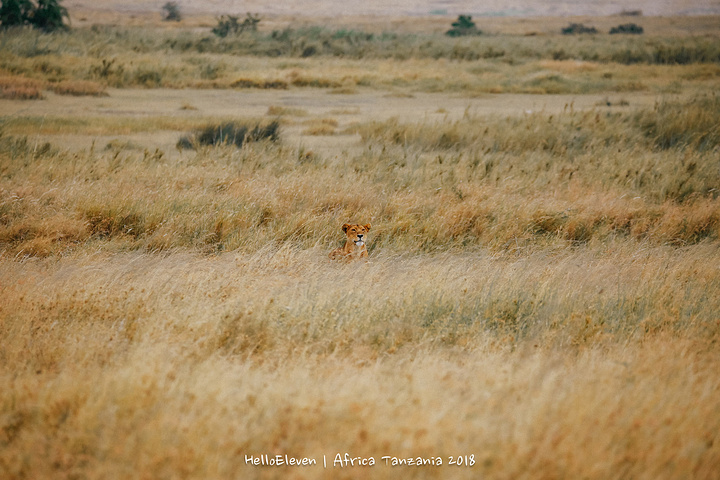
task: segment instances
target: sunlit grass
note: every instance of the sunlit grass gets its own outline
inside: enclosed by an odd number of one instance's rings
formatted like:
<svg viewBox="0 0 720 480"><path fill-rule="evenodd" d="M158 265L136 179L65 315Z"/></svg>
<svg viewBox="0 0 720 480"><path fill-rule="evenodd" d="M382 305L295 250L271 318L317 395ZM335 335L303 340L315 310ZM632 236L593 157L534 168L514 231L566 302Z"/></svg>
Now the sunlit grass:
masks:
<svg viewBox="0 0 720 480"><path fill-rule="evenodd" d="M63 93L90 93L102 87L241 88L320 88L343 94L374 88L401 98L423 90L475 96L490 92L574 93L642 91L661 94L653 107L600 105L594 110L535 111L513 116L466 114L452 119L442 104L436 110L446 118L371 119L354 107L318 113L309 108L274 104L261 107L265 118L223 118L198 115L5 116L0 131L0 478L18 478L713 478L720 463L720 363L716 348L720 333L720 198L717 64L658 65L641 55L683 53L664 41L629 40L624 50L607 38L579 40L561 48L558 38L499 36L455 43L433 37L340 35L320 29L222 41L185 31L128 30L98 27L57 37L0 33L0 88L67 88ZM349 220L371 223L368 262L334 263L326 255L345 240L340 226ZM201 137L203 132L220 142L187 142L194 148L170 152L144 146L139 134ZM313 457L319 465L305 469L256 467L245 462L246 455ZM55 135L133 137L66 149L46 140ZM257 125L274 125L272 138L227 145L225 132L250 131ZM391 467L382 457L442 458L443 466ZM313 152L301 143L353 137L352 148ZM376 467L338 468L332 461L343 454L375 458ZM676 44L694 56L714 52L703 40L684 38ZM451 455L473 460L472 466L448 466ZM193 111L197 102L186 95L180 108ZM271 48L288 48L270 59Z"/></svg>
<svg viewBox="0 0 720 480"><path fill-rule="evenodd" d="M42 86L42 82L34 79L17 76L0 76L0 99L11 100L34 100L43 98L41 90Z"/></svg>
<svg viewBox="0 0 720 480"><path fill-rule="evenodd" d="M646 92L692 93L717 85L720 74L720 57L713 43L697 38L610 39L606 36L568 40L566 36L559 35L537 38L509 35L492 35L469 39L450 39L438 34L374 35L369 41L359 32L336 32L313 28L289 32L221 40L200 32L125 28L115 29L79 29L71 32L39 37L33 31L2 33L0 73L44 82L48 85L72 85L75 92L87 90L88 82L115 88L328 88L350 93L359 88L390 89L431 92L441 91L475 95L486 93L549 93ZM301 53L312 46L317 55L305 56ZM92 92L103 91L94 86Z"/></svg>
<svg viewBox="0 0 720 480"><path fill-rule="evenodd" d="M108 95L104 86L96 82L90 81L76 80L78 81L61 81L51 86L51 89L56 93L60 95L85 96L106 96Z"/></svg>
<svg viewBox="0 0 720 480"><path fill-rule="evenodd" d="M503 259L478 253L406 256L375 253L369 264L335 265L326 260L324 248L299 248L291 242L268 246L251 254L235 253L208 258L186 253L71 256L55 261L2 263L4 309L0 400L4 413L1 457L9 477L73 471L89 475L125 477L135 473L227 477L260 477L261 472L243 462L246 456L265 452L334 459L336 453L366 456L443 456L444 467L406 471L411 478L443 478L450 472L468 479L480 473L511 477L531 467L549 476L568 474L602 478L619 469L636 476L666 473L666 462L676 463L673 473L712 472L717 461L718 403L717 357L712 344L720 329L716 318L719 278L713 262L718 246L638 249L627 243L607 244L608 250L584 249ZM473 455L475 465L466 471L447 466L449 455ZM316 468L304 472L318 478L334 478L340 470ZM373 471L379 478L390 478L398 472L378 466ZM22 458L41 444L52 454ZM365 471L347 470L351 479L365 476Z"/></svg>
<svg viewBox="0 0 720 480"><path fill-rule="evenodd" d="M536 114L515 118L469 117L444 124L429 123L371 122L354 127L367 146L354 155L341 158L305 155L302 148L264 142L250 143L240 148L202 148L170 161L163 152L117 143L77 152L66 152L22 138L3 137L4 221L0 234L7 255L44 255L82 247L83 241L151 251L182 247L199 248L211 252L240 249L252 251L269 242L293 240L306 247L325 241L351 216L374 222L375 247L416 251L432 251L481 246L501 251L540 245L558 247L618 238L680 245L717 240L720 229L716 151L718 142L716 101L705 99L622 114L568 111L558 115ZM9 120L6 129L13 131L29 128L42 131L135 132L156 121L156 129L174 129L198 124L198 120L160 117L133 122L132 118L18 118ZM303 121L306 135L336 134L337 121L332 117ZM663 120L674 112L684 112L683 123Z"/></svg>

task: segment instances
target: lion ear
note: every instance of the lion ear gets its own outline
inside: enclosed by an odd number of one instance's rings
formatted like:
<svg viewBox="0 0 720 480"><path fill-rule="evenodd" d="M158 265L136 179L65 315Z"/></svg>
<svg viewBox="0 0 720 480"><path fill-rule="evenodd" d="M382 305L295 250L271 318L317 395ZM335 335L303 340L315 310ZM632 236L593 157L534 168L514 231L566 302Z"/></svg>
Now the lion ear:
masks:
<svg viewBox="0 0 720 480"><path fill-rule="evenodd" d="M367 223L369 224L364 225L364 227L367 228L365 229L369 231L371 227L371 224Z"/></svg>
<svg viewBox="0 0 720 480"><path fill-rule="evenodd" d="M347 229L351 227L351 225L346 223L342 227L343 232L347 232Z"/></svg>

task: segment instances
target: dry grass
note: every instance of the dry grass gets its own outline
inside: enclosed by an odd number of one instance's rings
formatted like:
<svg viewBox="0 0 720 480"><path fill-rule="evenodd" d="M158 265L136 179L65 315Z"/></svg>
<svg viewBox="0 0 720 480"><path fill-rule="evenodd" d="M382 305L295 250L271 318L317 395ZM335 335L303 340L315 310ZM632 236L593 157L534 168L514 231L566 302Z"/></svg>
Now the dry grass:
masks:
<svg viewBox="0 0 720 480"><path fill-rule="evenodd" d="M3 336L0 400L3 412L0 463L6 478L70 475L97 477L281 478L291 474L312 478L367 478L367 468L262 468L245 465L245 455L282 454L333 461L337 453L356 456L443 457L444 466L419 468L375 466L370 469L374 477L455 478L536 478L629 476L639 478L711 478L720 459L716 338L720 276L709 260L718 257L717 247L633 249L621 244L616 252L599 255L587 250L504 259L481 254L400 256L376 254L370 264L340 266L327 262L324 248L300 249L288 242L249 254L228 254L210 258L183 253L164 255L125 254L72 257L51 261L3 262ZM447 466L450 455L473 455L472 468Z"/></svg>
<svg viewBox="0 0 720 480"><path fill-rule="evenodd" d="M21 138L3 137L3 219L0 241L8 256L60 253L88 242L152 251L181 247L216 251L242 249L250 252L270 242L292 240L309 247L328 240L348 217L365 218L377 225L375 247L397 250L430 251L482 246L499 252L602 242L616 238L660 244L684 245L717 240L720 233L720 208L717 195L717 102L691 101L685 122L674 127L662 119L683 107L670 105L626 114L570 112L560 115L534 114L521 118L470 117L441 125L433 123L403 124L396 120L358 126L366 146L353 155L332 158L304 155L304 149L262 142L238 148L200 148L197 153L169 161L164 152L120 143L102 151L60 152L49 144L38 145ZM48 118L36 120L38 127L51 131L66 128L121 132L123 124L135 131L154 119L133 123L131 118L72 121ZM336 118L307 119L306 134L325 135L336 133ZM196 123L199 119L157 117L159 129ZM10 120L7 129L18 130L32 119ZM51 218L55 227L44 227Z"/></svg>
<svg viewBox="0 0 720 480"><path fill-rule="evenodd" d="M308 111L304 109L272 105L268 107L267 114L269 116L276 116L278 117L283 116L288 116L303 117L308 115Z"/></svg>
<svg viewBox="0 0 720 480"><path fill-rule="evenodd" d="M204 126L211 121L209 117L197 116L145 116L137 117L122 115L83 116L15 116L2 118L3 133L14 135L21 135L28 131L38 135L58 135L81 134L90 136L111 135L125 135L146 132L155 132L163 130L180 131L186 131L196 129Z"/></svg>
<svg viewBox="0 0 720 480"><path fill-rule="evenodd" d="M431 92L448 91L474 96L486 93L529 93L666 92L675 93L694 92L715 88L720 77L720 55L711 37L654 37L616 41L607 35L568 41L560 34L537 38L506 34L481 36L476 39L449 39L438 33L372 34L354 30L306 27L220 40L195 30L118 28L95 27L66 33L61 38L43 37L30 31L19 34L1 34L3 47L0 70L51 84L63 82L76 85L75 91L83 91L78 82L91 82L117 88L223 88L256 89L319 88L352 94L365 88ZM315 53L307 57L308 48Z"/></svg>
<svg viewBox="0 0 720 480"><path fill-rule="evenodd" d="M1 119L0 157L0 478L27 478L715 478L720 460L720 316L719 102L716 94L718 65L623 65L566 59L554 39L485 38L479 61L448 60L445 39L423 44L406 37L364 37L357 32L308 31L289 40L329 39L329 46L298 43L292 47L309 58L239 57L222 49L268 47L263 37L255 45L202 41L213 53L192 53L200 38L191 32L135 32L98 28L55 37L2 36L1 68L13 72L0 85L69 85L78 92L89 77L96 85L237 88L290 89L318 87L350 94L358 89L381 89L403 100L422 90L476 95L486 91L613 92L641 89L683 93L659 99L657 105L558 109L515 115L454 115L458 106L437 105L437 115L380 120L336 100L334 110L309 104L320 97L303 94L280 106L276 96L255 90L255 113L266 118L210 118L202 100L173 92L172 111L190 109L189 115L15 115ZM140 135L184 135L208 125L267 125L280 117L280 139L168 152L144 145ZM348 221L372 222L369 263L336 264L326 254L345 240L339 226ZM319 465L308 467L249 466L246 455L312 457ZM101 144L65 150L45 141L52 135L111 136ZM382 457L442 458L443 466L386 466ZM343 454L375 459L374 467L340 467L332 463ZM583 39L571 48L606 54L607 44ZM331 58L320 50L344 44L348 57ZM349 147L315 148L344 138L358 142ZM456 58L473 54L473 45L459 42ZM636 54L651 45L634 39L627 52ZM393 40L400 60L382 57ZM450 456L472 462L471 466L448 466ZM364 47L369 58L354 58Z"/></svg>
<svg viewBox="0 0 720 480"><path fill-rule="evenodd" d="M42 90L42 82L34 79L14 76L0 76L0 99L15 100L28 100L43 99Z"/></svg>
<svg viewBox="0 0 720 480"><path fill-rule="evenodd" d="M0 470L4 478L52 477L315 478L397 478L398 473L410 478L609 478L712 478L720 461L720 382L717 377L720 298L720 209L715 188L717 148L696 140L692 121L680 130L690 141L664 145L650 121L672 104L610 120L570 112L549 121L548 115L504 120L470 117L445 127L394 122L361 125L365 144L356 155L328 158L284 145L260 142L236 147L205 147L170 162L163 153L115 143L104 150L66 152L5 135L1 138L0 271ZM371 220L370 262L337 265L326 254L343 239L338 226L349 219ZM245 463L246 455L310 457L319 463L311 467L257 467ZM443 466L399 467L386 466L382 457L442 458ZM340 467L332 463L346 453L375 460L375 467ZM448 466L459 455L472 466ZM699 124L709 115L697 101ZM542 138L555 138L558 143L543 148ZM671 185L692 188L686 196Z"/></svg>
<svg viewBox="0 0 720 480"><path fill-rule="evenodd" d="M57 94L62 95L85 96L108 96L107 92L104 86L96 82L88 81L61 81L51 86L51 89Z"/></svg>
<svg viewBox="0 0 720 480"><path fill-rule="evenodd" d="M264 15L258 29L265 32L303 25L329 24L338 29L357 30L379 34L386 32L413 33L445 33L457 15L428 15L427 7L422 4L413 4L417 9L410 16L405 9L402 14L390 16L360 15L356 12L350 13L344 5L331 5L336 11L326 11L323 6L317 7L318 11L325 11L326 18L298 16L296 5L280 4L273 15ZM204 12L206 5L198 11L185 11L181 22L165 22L157 8L138 2L131 16L122 9L113 7L121 2L108 2L94 5L77 5L69 11L73 27L86 27L108 25L159 27L166 29L204 28L208 30L217 24L217 14L233 9L215 5L215 13ZM620 23L627 23L629 17L619 15L620 11L608 16L574 16L568 11L562 10L555 13L562 16L549 17L544 14L534 17L519 18L515 16L476 15L473 19L482 31L492 34L539 36L557 34L571 22L591 24L604 33ZM671 8L652 15L647 11L640 22L649 36L666 36L679 37L717 35L718 16L694 16L690 15L670 16ZM548 6L544 5L540 10L545 10Z"/></svg>
<svg viewBox="0 0 720 480"><path fill-rule="evenodd" d="M320 119L315 119L304 122L305 127L303 131L303 135L334 135L339 124L337 120L333 118L318 118Z"/></svg>

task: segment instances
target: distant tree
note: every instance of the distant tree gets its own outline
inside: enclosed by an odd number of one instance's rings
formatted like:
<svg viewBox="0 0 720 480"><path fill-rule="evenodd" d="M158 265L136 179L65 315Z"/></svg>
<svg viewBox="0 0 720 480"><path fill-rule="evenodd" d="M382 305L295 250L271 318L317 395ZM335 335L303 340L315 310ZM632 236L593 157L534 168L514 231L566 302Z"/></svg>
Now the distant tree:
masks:
<svg viewBox="0 0 720 480"><path fill-rule="evenodd" d="M3 0L0 3L0 25L4 28L29 24L34 7L30 0Z"/></svg>
<svg viewBox="0 0 720 480"><path fill-rule="evenodd" d="M168 2L161 8L165 13L164 21L181 21L182 17L179 6L176 2Z"/></svg>
<svg viewBox="0 0 720 480"><path fill-rule="evenodd" d="M67 11L64 7L60 5L61 0L38 0L37 5L33 4L31 0L2 0L0 3L0 27L5 28L16 26L30 25L48 32L56 30L68 28L64 20L69 20L69 16Z"/></svg>
<svg viewBox="0 0 720 480"><path fill-rule="evenodd" d="M476 35L480 35L482 32L478 30L470 15L459 15L458 20L451 24L453 28L447 31L446 35L453 37L461 36Z"/></svg>
<svg viewBox="0 0 720 480"><path fill-rule="evenodd" d="M66 29L69 27L64 23L64 19L69 19L69 15L67 9L60 5L60 0L38 0L38 5L33 14L32 23L35 27L48 32L56 30Z"/></svg>

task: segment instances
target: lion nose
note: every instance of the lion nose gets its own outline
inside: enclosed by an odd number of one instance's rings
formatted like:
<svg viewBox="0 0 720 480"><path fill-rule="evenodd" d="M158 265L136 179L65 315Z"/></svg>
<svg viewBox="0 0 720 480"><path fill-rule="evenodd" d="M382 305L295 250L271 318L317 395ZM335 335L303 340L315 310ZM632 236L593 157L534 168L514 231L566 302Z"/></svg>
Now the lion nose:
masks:
<svg viewBox="0 0 720 480"><path fill-rule="evenodd" d="M359 234L357 235L359 239L362 239L364 235L363 234Z"/></svg>

